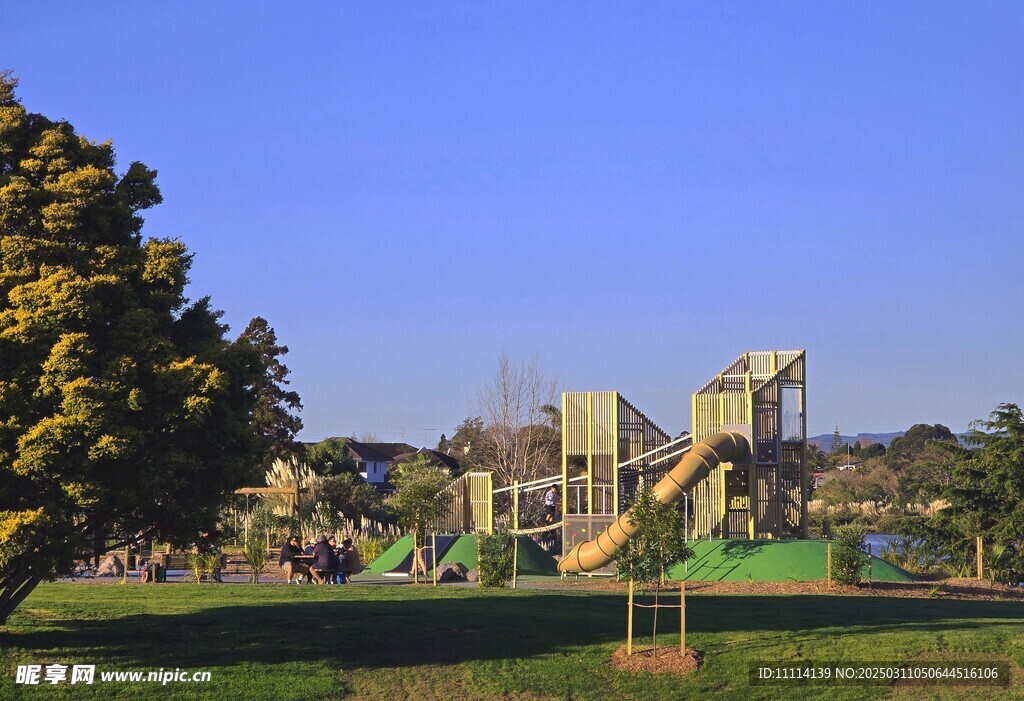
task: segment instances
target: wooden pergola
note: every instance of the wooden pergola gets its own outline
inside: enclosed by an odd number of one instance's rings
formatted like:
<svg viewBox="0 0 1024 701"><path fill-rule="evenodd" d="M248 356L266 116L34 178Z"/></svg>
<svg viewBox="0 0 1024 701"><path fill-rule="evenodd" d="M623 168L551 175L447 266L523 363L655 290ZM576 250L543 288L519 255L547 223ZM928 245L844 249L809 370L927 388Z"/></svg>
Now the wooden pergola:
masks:
<svg viewBox="0 0 1024 701"><path fill-rule="evenodd" d="M233 493L237 495L244 495L247 497L246 514L246 528L248 528L248 496L253 495L257 496L274 495L287 495L288 497L290 516L299 520L299 531L302 532L302 525L299 507L300 495L308 493L309 489L304 487L300 487L297 480L291 486L285 487L271 487L267 486L257 487L245 487L235 490Z"/></svg>

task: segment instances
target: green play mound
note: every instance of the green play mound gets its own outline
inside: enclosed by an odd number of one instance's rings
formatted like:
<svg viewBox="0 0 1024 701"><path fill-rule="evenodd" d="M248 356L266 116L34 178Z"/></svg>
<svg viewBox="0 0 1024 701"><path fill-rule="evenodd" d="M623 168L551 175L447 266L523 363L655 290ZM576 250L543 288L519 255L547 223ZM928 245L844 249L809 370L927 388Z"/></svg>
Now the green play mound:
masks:
<svg viewBox="0 0 1024 701"><path fill-rule="evenodd" d="M678 565L669 570L671 578L701 581L816 581L826 579L827 542L819 540L699 540L690 543L694 553L686 567ZM914 576L874 556L871 560L871 579L877 581L914 581ZM866 579L869 573L866 565L862 574Z"/></svg>
<svg viewBox="0 0 1024 701"><path fill-rule="evenodd" d="M557 575L557 561L527 536L518 536L518 573L526 575ZM461 535L456 537L441 555L439 563L460 562L470 570L477 566L476 535ZM411 536L404 536L365 569L372 574L381 575L394 569L409 555L412 547Z"/></svg>
<svg viewBox="0 0 1024 701"><path fill-rule="evenodd" d="M551 555L546 552L534 541L527 536L517 536L518 544L518 573L522 575L558 575L557 562ZM477 567L477 548L475 535L464 535L458 537L446 551L440 560L441 564L448 562L460 562L470 569Z"/></svg>
<svg viewBox="0 0 1024 701"><path fill-rule="evenodd" d="M375 574L381 575L394 569L409 555L412 547L412 541L411 536L404 536L366 567L366 571Z"/></svg>

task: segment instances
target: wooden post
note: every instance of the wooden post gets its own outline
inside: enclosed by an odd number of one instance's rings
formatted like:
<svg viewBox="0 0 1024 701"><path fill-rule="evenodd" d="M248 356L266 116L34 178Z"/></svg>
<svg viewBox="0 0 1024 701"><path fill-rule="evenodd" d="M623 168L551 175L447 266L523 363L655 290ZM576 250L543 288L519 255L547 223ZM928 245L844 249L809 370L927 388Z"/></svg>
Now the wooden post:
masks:
<svg viewBox="0 0 1024 701"><path fill-rule="evenodd" d="M414 584L418 585L419 559L421 552L418 546L417 532L414 531L412 535L413 555L413 562L412 564L413 568Z"/></svg>
<svg viewBox="0 0 1024 701"><path fill-rule="evenodd" d="M872 587L872 571L873 561L872 548L871 544L868 544L868 553L869 557L868 562L868 588L871 589Z"/></svg>
<svg viewBox="0 0 1024 701"><path fill-rule="evenodd" d="M518 553L518 536L513 535L513 562L512 585L513 590L517 588Z"/></svg>
<svg viewBox="0 0 1024 701"><path fill-rule="evenodd" d="M977 571L977 579L980 580L983 578L983 539L980 535L976 537L976 549Z"/></svg>
<svg viewBox="0 0 1024 701"><path fill-rule="evenodd" d="M433 568L432 566L433 578L433 586L436 587L437 585L437 567L438 563L437 561L436 538L436 534L432 533L432 547L431 545L432 553L432 560Z"/></svg>
<svg viewBox="0 0 1024 701"><path fill-rule="evenodd" d="M514 481L513 484L514 488L512 492L513 498L513 530L519 530L519 496L518 481Z"/></svg>
<svg viewBox="0 0 1024 701"><path fill-rule="evenodd" d="M627 632L627 654L629 657L632 653L633 612L634 588L634 582L630 579L628 587L628 609Z"/></svg>
<svg viewBox="0 0 1024 701"><path fill-rule="evenodd" d="M685 580L680 580L680 610L681 632L681 642L680 644L681 656L685 656L686 652L686 633L685 610Z"/></svg>
<svg viewBox="0 0 1024 701"><path fill-rule="evenodd" d="M826 576L826 580L827 588L831 588L831 566L832 546L831 542L827 544L827 553Z"/></svg>

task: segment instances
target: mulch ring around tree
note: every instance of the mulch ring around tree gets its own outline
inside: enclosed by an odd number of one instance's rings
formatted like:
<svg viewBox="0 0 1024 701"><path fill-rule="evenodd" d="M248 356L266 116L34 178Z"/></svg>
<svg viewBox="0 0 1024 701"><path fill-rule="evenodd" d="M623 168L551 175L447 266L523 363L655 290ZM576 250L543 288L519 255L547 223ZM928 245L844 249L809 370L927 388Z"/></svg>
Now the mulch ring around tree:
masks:
<svg viewBox="0 0 1024 701"><path fill-rule="evenodd" d="M681 655L678 647L667 646L658 648L656 658L653 648L639 648L634 646L632 655L626 655L626 645L618 647L611 659L612 665L615 669L632 672L642 671L652 673L670 673L683 676L699 669L703 662L703 654L691 648L687 648L685 655Z"/></svg>

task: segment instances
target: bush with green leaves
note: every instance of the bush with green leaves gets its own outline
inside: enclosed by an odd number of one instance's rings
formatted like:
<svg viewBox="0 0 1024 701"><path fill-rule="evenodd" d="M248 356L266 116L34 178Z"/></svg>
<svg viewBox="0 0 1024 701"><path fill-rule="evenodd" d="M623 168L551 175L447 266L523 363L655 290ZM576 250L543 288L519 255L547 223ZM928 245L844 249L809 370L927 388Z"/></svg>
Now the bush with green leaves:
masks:
<svg viewBox="0 0 1024 701"><path fill-rule="evenodd" d="M201 583L205 578L208 581L218 581L221 557L218 553L209 553L193 552L186 554L185 561L188 572L181 581L189 581L197 583Z"/></svg>
<svg viewBox="0 0 1024 701"><path fill-rule="evenodd" d="M661 503L651 490L642 490L628 514L628 522L637 529L636 535L621 548L616 551L614 559L619 576L629 581L659 584L668 568L689 558L693 554L685 542L685 523L683 515L675 505Z"/></svg>
<svg viewBox="0 0 1024 701"><path fill-rule="evenodd" d="M481 587L504 588L513 577L515 565L514 558L514 536L506 532L500 532L489 535L478 535L478 582Z"/></svg>
<svg viewBox="0 0 1024 701"><path fill-rule="evenodd" d="M392 505L398 514L401 525L411 533L421 548L424 544L423 540L431 524L443 515L447 507L446 496L441 492L451 481L445 472L431 463L422 454L414 461L404 463L396 468L394 478L397 489L391 500Z"/></svg>
<svg viewBox="0 0 1024 701"><path fill-rule="evenodd" d="M266 547L265 541L259 534L255 535L250 534L250 539L243 544L242 554L243 558L250 568L249 583L259 584L260 576L266 564L268 553Z"/></svg>
<svg viewBox="0 0 1024 701"><path fill-rule="evenodd" d="M831 578L835 583L843 585L859 585L862 580L862 571L868 560L868 555L864 550L866 529L862 526L850 525L837 528L833 531L834 539L834 544L831 557Z"/></svg>
<svg viewBox="0 0 1024 701"><path fill-rule="evenodd" d="M878 556L883 560L912 573L919 574L929 574L940 569L942 562L942 552L927 541L906 535L898 535L881 547Z"/></svg>

